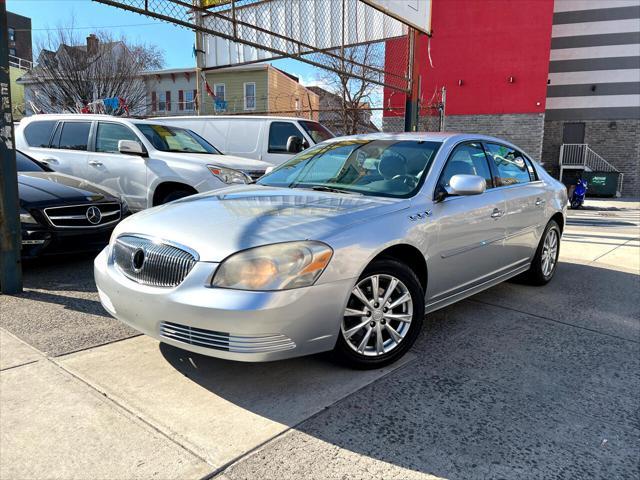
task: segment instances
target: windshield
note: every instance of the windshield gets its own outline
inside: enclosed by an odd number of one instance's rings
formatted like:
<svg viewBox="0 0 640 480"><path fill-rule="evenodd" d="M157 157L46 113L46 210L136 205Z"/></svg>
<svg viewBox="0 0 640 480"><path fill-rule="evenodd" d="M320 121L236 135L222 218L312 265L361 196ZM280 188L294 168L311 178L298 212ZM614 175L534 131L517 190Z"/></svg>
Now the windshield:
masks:
<svg viewBox="0 0 640 480"><path fill-rule="evenodd" d="M357 139L339 141L313 147L304 151L261 178L258 185L297 188L307 188L379 196L405 198L414 195L423 182L426 173L441 143L437 142Z"/></svg>
<svg viewBox="0 0 640 480"><path fill-rule="evenodd" d="M332 133L322 125L318 123L314 122L306 121L299 121L300 125L303 127L306 132L313 140L316 144L335 137Z"/></svg>
<svg viewBox="0 0 640 480"><path fill-rule="evenodd" d="M34 160L18 151L16 151L16 166L18 172L42 172L46 171L41 165Z"/></svg>
<svg viewBox="0 0 640 480"><path fill-rule="evenodd" d="M212 154L222 155L216 148L201 137L190 130L165 125L136 123L138 129L157 150L169 152Z"/></svg>

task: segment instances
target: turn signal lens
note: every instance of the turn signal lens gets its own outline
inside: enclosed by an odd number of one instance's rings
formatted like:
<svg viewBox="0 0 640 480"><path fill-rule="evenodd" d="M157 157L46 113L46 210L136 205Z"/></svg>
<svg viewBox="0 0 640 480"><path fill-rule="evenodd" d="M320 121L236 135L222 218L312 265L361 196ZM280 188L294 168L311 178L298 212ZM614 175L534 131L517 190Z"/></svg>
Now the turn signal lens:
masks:
<svg viewBox="0 0 640 480"><path fill-rule="evenodd" d="M240 290L283 290L313 285L327 266L332 256L333 250L324 243L313 241L301 241L276 244L253 248L233 255L222 262L215 274L211 285L215 287L239 289Z"/></svg>

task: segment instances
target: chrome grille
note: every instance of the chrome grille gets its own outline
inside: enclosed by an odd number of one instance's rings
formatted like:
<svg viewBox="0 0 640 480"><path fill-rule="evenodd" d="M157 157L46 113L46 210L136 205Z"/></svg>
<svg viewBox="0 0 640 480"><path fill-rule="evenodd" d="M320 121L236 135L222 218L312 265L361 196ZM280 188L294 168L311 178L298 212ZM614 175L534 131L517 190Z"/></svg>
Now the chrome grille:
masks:
<svg viewBox="0 0 640 480"><path fill-rule="evenodd" d="M254 181L258 180L258 179L264 175L265 175L265 171L263 170L241 170L246 174Z"/></svg>
<svg viewBox="0 0 640 480"><path fill-rule="evenodd" d="M134 281L141 284L159 287L175 287L182 282L197 261L197 256L194 252L190 252L176 246L143 237L130 235L123 235L116 239L113 249L113 260L115 264L124 275Z"/></svg>
<svg viewBox="0 0 640 480"><path fill-rule="evenodd" d="M48 220L54 227L63 228L96 228L105 226L116 223L121 219L121 207L119 203L114 202L110 203L92 203L68 206L44 208L44 213ZM90 221L89 209L96 208L100 211L99 219L95 222ZM95 215L90 217L96 219Z"/></svg>
<svg viewBox="0 0 640 480"><path fill-rule="evenodd" d="M160 327L160 334L162 337L186 344L219 350L240 353L259 353L280 351L295 348L295 343L287 337L281 334L249 336L232 335L228 333L209 330L187 326L170 322L161 322Z"/></svg>

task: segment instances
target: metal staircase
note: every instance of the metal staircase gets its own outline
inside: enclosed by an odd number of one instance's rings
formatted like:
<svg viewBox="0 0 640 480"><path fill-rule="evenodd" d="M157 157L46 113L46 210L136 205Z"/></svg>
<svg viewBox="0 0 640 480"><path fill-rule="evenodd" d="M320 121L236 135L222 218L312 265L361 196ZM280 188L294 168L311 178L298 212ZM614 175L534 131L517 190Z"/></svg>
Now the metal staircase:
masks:
<svg viewBox="0 0 640 480"><path fill-rule="evenodd" d="M623 174L586 144L562 144L560 150L559 167L560 165L560 181L563 177L563 171L569 169L574 169L590 172L614 172L619 173L617 189L617 196L621 196L623 181Z"/></svg>

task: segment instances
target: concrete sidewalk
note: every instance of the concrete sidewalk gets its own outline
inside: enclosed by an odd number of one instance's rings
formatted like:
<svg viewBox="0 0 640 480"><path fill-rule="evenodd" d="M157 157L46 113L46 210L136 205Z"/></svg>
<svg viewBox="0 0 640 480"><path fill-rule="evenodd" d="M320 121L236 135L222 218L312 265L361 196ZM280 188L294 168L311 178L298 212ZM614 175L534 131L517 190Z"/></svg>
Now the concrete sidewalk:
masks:
<svg viewBox="0 0 640 480"><path fill-rule="evenodd" d="M90 258L33 265L25 271L26 294L0 298L0 479L60 479L199 478L214 475L227 479L462 478L637 478L640 453L640 421L637 402L640 390L640 203L636 202L588 200L585 210L571 211L561 249L561 262L555 279L547 287L533 288L510 281L429 316L428 326L405 361L380 371L359 372L339 368L320 356L266 364L240 364L194 355L137 335L101 311L90 278Z"/></svg>

